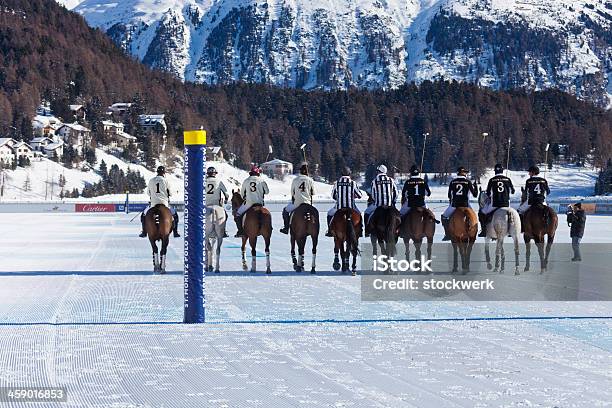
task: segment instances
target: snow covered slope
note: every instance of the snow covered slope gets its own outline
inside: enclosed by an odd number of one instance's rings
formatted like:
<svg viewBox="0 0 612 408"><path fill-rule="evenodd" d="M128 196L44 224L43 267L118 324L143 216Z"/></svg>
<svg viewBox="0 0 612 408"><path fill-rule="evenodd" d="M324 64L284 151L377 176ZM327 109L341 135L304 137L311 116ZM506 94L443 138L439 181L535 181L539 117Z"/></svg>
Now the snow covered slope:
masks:
<svg viewBox="0 0 612 408"><path fill-rule="evenodd" d="M102 28L125 50L151 66L169 71L184 79L209 83L226 83L238 80L309 89L315 88L334 89L354 86L370 88L395 88L407 82L441 78L469 81L498 89L523 87L531 89L559 88L605 107L612 107L612 34L612 2L604 0L334 0L123 0L84 0L74 8L93 26Z"/></svg>

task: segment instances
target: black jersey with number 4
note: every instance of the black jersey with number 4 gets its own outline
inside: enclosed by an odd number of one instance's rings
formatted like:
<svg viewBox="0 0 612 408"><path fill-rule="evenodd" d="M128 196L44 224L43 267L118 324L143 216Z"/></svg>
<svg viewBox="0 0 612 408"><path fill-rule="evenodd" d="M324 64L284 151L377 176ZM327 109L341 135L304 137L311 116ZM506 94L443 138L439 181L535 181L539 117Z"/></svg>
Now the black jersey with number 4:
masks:
<svg viewBox="0 0 612 408"><path fill-rule="evenodd" d="M425 196L430 196L431 192L427 182L423 178L417 177L410 177L404 184L402 191L402 195L403 201L407 201L409 208L424 207L425 205Z"/></svg>
<svg viewBox="0 0 612 408"><path fill-rule="evenodd" d="M538 176L534 176L527 179L526 184L526 188L528 195L528 204L531 205L544 203L547 195L551 193L547 181L543 178Z"/></svg>
<svg viewBox="0 0 612 408"><path fill-rule="evenodd" d="M492 198L492 206L497 208L502 207L510 207L510 194L514 194L515 190L511 180L507 177L500 174L493 177L489 180L488 185L486 191L488 195Z"/></svg>
<svg viewBox="0 0 612 408"><path fill-rule="evenodd" d="M476 186L471 181L464 177L457 177L449 183L448 193L448 197L451 201L451 205L456 208L469 206L469 192L474 196L472 197L477 197L478 192Z"/></svg>

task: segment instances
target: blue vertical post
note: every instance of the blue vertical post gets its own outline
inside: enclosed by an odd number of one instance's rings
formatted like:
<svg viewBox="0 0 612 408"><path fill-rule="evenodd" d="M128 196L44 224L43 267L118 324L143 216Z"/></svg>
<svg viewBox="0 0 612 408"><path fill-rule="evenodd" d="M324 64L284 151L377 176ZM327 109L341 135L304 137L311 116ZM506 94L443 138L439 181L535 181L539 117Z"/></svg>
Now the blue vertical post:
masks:
<svg viewBox="0 0 612 408"><path fill-rule="evenodd" d="M205 255L204 247L205 235L205 156L206 132L202 130L184 132L184 202L185 206L184 213L184 323L203 323L205 318L204 275Z"/></svg>

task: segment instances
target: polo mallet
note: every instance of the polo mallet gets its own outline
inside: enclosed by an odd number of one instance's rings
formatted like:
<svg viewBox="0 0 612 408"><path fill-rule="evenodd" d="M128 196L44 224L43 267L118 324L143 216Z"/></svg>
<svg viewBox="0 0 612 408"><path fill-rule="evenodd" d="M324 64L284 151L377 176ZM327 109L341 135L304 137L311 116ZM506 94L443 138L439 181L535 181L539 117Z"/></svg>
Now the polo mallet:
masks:
<svg viewBox="0 0 612 408"><path fill-rule="evenodd" d="M301 150L303 154L304 164L306 164L306 175L309 176L309 169L307 163L306 155L305 150L306 145L305 143L300 146L300 150ZM311 205L313 204L313 200L311 195Z"/></svg>
<svg viewBox="0 0 612 408"><path fill-rule="evenodd" d="M548 142L545 149L545 174L544 178L546 179L548 168L548 159L547 161L550 144Z"/></svg>
<svg viewBox="0 0 612 408"><path fill-rule="evenodd" d="M267 162L270 156L273 152L273 150L272 145L269 145L268 153L266 157L266 160L265 161Z"/></svg>
<svg viewBox="0 0 612 408"><path fill-rule="evenodd" d="M424 157L427 140L427 138L430 134L428 133L424 133L423 136L424 136L424 140L423 145L421 163L420 168L421 172L423 171Z"/></svg>
<svg viewBox="0 0 612 408"><path fill-rule="evenodd" d="M130 223L132 222L139 216L144 212L142 211L140 212L133 217L130 221Z"/></svg>
<svg viewBox="0 0 612 408"><path fill-rule="evenodd" d="M510 158L511 144L511 139L509 136L508 141L508 146L506 168L506 176L508 175L509 163Z"/></svg>

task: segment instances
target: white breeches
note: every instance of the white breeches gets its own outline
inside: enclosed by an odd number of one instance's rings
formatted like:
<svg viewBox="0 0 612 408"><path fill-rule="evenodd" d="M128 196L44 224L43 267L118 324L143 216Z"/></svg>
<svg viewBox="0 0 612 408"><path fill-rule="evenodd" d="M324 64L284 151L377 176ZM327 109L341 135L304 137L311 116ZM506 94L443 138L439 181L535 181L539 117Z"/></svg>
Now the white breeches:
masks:
<svg viewBox="0 0 612 408"><path fill-rule="evenodd" d="M454 212L456 208L452 206L449 206L444 212L442 216L443 217L449 219ZM467 208L471 208L471 205L468 204Z"/></svg>
<svg viewBox="0 0 612 408"><path fill-rule="evenodd" d="M405 202L402 206L400 210L400 214L403 218L411 209L412 208L408 206L408 202ZM427 208L427 205L425 205L424 208Z"/></svg>
<svg viewBox="0 0 612 408"><path fill-rule="evenodd" d="M238 216L242 216L251 206L246 204L242 204L237 210L236 212Z"/></svg>

